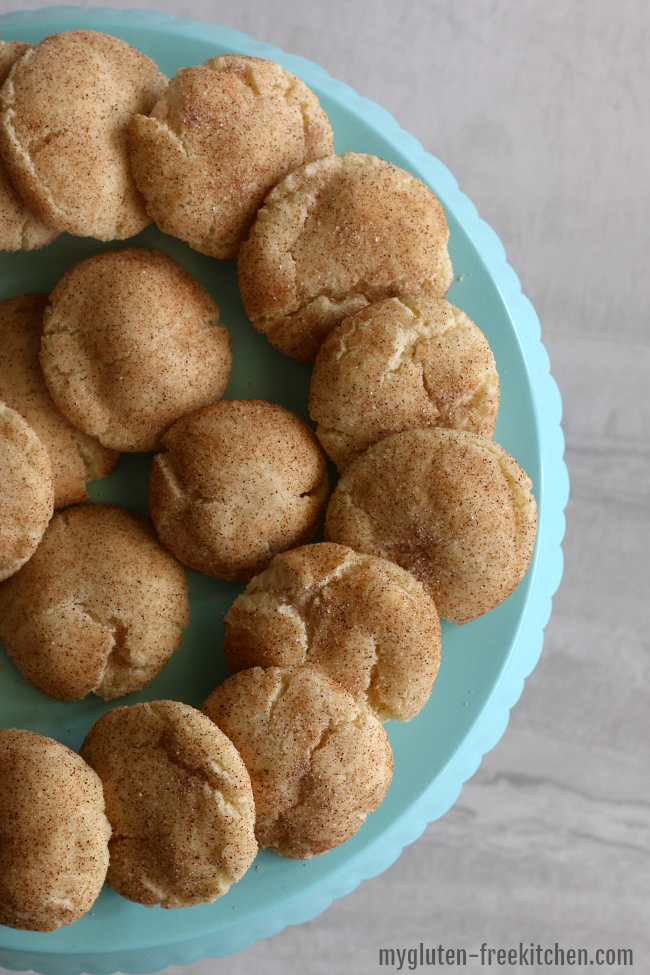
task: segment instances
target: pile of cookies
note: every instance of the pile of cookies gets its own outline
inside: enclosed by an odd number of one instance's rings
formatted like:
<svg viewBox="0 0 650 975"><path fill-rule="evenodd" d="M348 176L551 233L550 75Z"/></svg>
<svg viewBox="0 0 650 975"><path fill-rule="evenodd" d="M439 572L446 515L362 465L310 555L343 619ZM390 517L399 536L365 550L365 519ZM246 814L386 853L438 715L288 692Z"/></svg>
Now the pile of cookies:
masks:
<svg viewBox="0 0 650 975"><path fill-rule="evenodd" d="M241 296L252 324L280 351L313 367L308 409L317 431L279 404L258 400L223 400L232 365L231 339L214 300L183 267L163 252L132 246L106 250L71 267L50 293L18 296L0 303L0 638L22 675L46 695L69 702L93 693L109 701L147 686L180 645L190 612L186 566L217 579L249 582L225 616L224 650L232 675L208 697L201 712L176 701L157 701L109 709L90 730L78 755L53 740L19 729L0 730L0 924L47 931L72 922L91 906L103 883L140 904L176 907L214 901L245 873L260 847L294 858L314 857L347 840L382 800L392 779L393 757L382 721L414 718L431 694L441 660L440 617L463 624L495 607L512 592L528 568L535 540L536 508L528 476L493 438L499 401L499 379L491 349L478 326L444 299L453 277L444 210L431 189L410 174L370 154L335 154L331 126L313 91L276 63L237 54L222 55L164 78L153 61L116 38L86 30L49 36L38 47L0 41L0 250L39 249L64 232L105 241L125 240L150 222L214 259L236 259ZM87 481L109 475L122 452L154 452L149 487L150 521L120 507L88 503ZM330 498L328 457L341 475ZM325 542L310 544L325 514Z"/></svg>

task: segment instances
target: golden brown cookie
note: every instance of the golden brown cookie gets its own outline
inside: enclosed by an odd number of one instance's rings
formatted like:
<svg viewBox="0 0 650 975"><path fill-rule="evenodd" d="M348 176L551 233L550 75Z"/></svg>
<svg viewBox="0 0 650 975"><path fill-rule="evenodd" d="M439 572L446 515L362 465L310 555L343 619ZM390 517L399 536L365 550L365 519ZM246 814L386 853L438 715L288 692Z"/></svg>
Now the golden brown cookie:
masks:
<svg viewBox="0 0 650 975"><path fill-rule="evenodd" d="M38 546L52 516L54 496L52 468L47 451L30 425L14 410L0 402L0 581L16 573L32 556Z"/></svg>
<svg viewBox="0 0 650 975"><path fill-rule="evenodd" d="M234 742L250 774L256 809L256 837L260 848L269 847L282 856L304 859L326 852L351 837L383 800L392 778L393 760L389 740L379 720L362 701L356 701L345 689L321 673L306 667L293 671L274 667L265 670L258 667L230 676L207 700L202 711Z"/></svg>
<svg viewBox="0 0 650 975"><path fill-rule="evenodd" d="M333 130L314 93L300 80L274 62L238 54L225 54L178 72L149 115L135 115L130 123L132 171L151 217L161 230L187 241L194 248L217 258L235 258L269 190L295 167L333 153Z"/></svg>
<svg viewBox="0 0 650 975"><path fill-rule="evenodd" d="M433 599L440 617L463 624L492 609L510 595L527 570L533 551L536 529L536 506L528 476L501 446L477 435L437 428L428 428L391 435L373 446L350 466L338 483L326 514L325 539L392 560L412 572Z"/></svg>
<svg viewBox="0 0 650 975"><path fill-rule="evenodd" d="M28 294L0 302L0 399L21 414L34 430L47 450L51 461L54 480L54 509L87 499L86 482L111 474L120 454L107 448L72 425L56 407L46 386L39 360L44 310L49 300L46 294Z"/></svg>
<svg viewBox="0 0 650 975"><path fill-rule="evenodd" d="M261 400L230 400L210 405L183 417L168 430L162 441L168 451L154 457L149 488L149 509L161 541L187 566L220 579L246 580L266 568L276 553L311 540L327 504L329 489L325 455L309 426L284 407Z"/></svg>
<svg viewBox="0 0 650 975"><path fill-rule="evenodd" d="M49 306L45 309L41 359L45 380L54 402L73 424L109 448L133 452L158 449L163 432L184 413L220 398L229 380L232 357L230 335L219 319L219 310L207 291L177 262L160 251L134 247L108 251L82 261L65 274L51 293Z"/></svg>
<svg viewBox="0 0 650 975"><path fill-rule="evenodd" d="M341 472L368 447L389 434L418 427L438 426L477 433L489 439L493 436L499 402L499 380L494 358L483 333L462 311L440 298L402 296L373 304L345 320L330 333L319 350L310 387L310 417L318 423L317 438Z"/></svg>
<svg viewBox="0 0 650 975"><path fill-rule="evenodd" d="M153 680L181 642L181 630L189 621L188 585L183 567L161 546L148 520L126 509L107 505L83 504L56 512L34 556L21 570L0 586L0 636L8 653L24 677L44 693L62 701L79 700L92 691L107 700L138 690Z"/></svg>
<svg viewBox="0 0 650 975"><path fill-rule="evenodd" d="M0 251L31 250L45 246L57 237L59 232L41 221L21 198L11 182L1 158L0 159ZM0 87L4 84L14 63L33 46L22 42L8 42L0 40Z"/></svg>
<svg viewBox="0 0 650 975"><path fill-rule="evenodd" d="M166 909L212 902L244 875L258 851L254 833L255 811L250 777L233 744L208 718L190 706L174 701L156 701L112 709L101 717L91 729L82 745L81 754L100 776L104 789L107 815L113 829L107 883L122 896L148 906L159 904Z"/></svg>
<svg viewBox="0 0 650 975"><path fill-rule="evenodd" d="M276 556L268 569L253 579L245 591L234 602L224 619L224 650L231 673L257 666L295 667L308 664L345 686L353 695L363 697L380 719L408 720L418 713L429 698L440 662L440 627L435 605L414 577L396 564L377 557L358 554L346 546L324 543L304 546Z"/></svg>
<svg viewBox="0 0 650 975"><path fill-rule="evenodd" d="M167 80L151 59L115 37L85 29L51 35L23 55L0 92L0 153L18 193L39 218L60 231L107 240L128 238L143 229L149 222L142 199L129 170L127 144L129 118L134 113L148 113L166 88Z"/></svg>
<svg viewBox="0 0 650 975"><path fill-rule="evenodd" d="M14 928L38 931L53 931L76 920L89 910L100 892L108 866L108 841L112 830L105 815L102 785L98 776L79 755L52 739L21 729L0 729L0 924Z"/></svg>
<svg viewBox="0 0 650 975"><path fill-rule="evenodd" d="M240 252L238 266L240 289L247 313L256 329L264 333L279 350L311 365L326 335L343 319L371 303L391 296L414 295L445 296L454 275L447 250L448 228L443 208L434 193L425 184L407 172L372 155L348 152L341 156L333 155L300 167L280 182L269 194Z"/></svg>

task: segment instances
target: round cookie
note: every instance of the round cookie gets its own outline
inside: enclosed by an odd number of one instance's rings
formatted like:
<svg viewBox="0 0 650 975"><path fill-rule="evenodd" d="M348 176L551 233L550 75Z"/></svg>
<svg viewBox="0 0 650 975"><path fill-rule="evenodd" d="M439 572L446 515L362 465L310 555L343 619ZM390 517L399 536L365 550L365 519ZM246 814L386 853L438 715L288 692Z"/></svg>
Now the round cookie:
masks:
<svg viewBox="0 0 650 975"><path fill-rule="evenodd" d="M38 546L52 516L54 496L52 468L47 451L30 425L14 410L0 402L0 580L4 580L13 575L31 558Z"/></svg>
<svg viewBox="0 0 650 975"><path fill-rule="evenodd" d="M526 572L532 556L536 530L536 506L528 476L501 446L474 434L437 428L427 428L391 435L368 449L339 480L326 514L325 539L392 560L412 572L433 599L440 617L463 624L495 607L512 592Z"/></svg>
<svg viewBox="0 0 650 975"><path fill-rule="evenodd" d="M0 251L31 250L45 246L57 237L59 232L50 227L38 218L21 198L13 186L1 158L0 159ZM0 39L0 89L5 82L14 63L33 46L22 42L7 42Z"/></svg>
<svg viewBox="0 0 650 975"><path fill-rule="evenodd" d="M103 782L107 815L113 829L107 883L122 896L148 906L159 904L166 909L213 902L247 871L257 852L254 830L255 810L249 774L231 741L206 717L190 706L174 701L156 701L111 709L90 730L79 752L96 771Z"/></svg>
<svg viewBox="0 0 650 975"><path fill-rule="evenodd" d="M254 326L281 351L311 365L325 337L339 322L368 304L389 297L407 295L445 296L454 275L446 246L449 233L443 208L434 193L420 180L375 156L351 152L331 156L298 168L271 190L240 252L238 266L240 288L245 308Z"/></svg>
<svg viewBox="0 0 650 975"><path fill-rule="evenodd" d="M224 650L231 673L257 666L295 667L307 664L345 686L354 696L362 696L380 719L409 720L419 712L429 698L440 662L440 625L434 604L418 581L407 571L385 559L359 554L344 546L324 543L305 546L276 556L267 570L254 578L244 593L237 597L224 619Z"/></svg>
<svg viewBox="0 0 650 975"><path fill-rule="evenodd" d="M129 119L134 112L148 114L168 83L153 61L118 38L85 29L51 35L23 55L0 92L0 152L16 190L38 217L57 230L104 240L123 239L139 232L149 223L144 204L129 170L127 144Z"/></svg>
<svg viewBox="0 0 650 975"><path fill-rule="evenodd" d="M177 262L160 251L134 247L108 251L82 261L65 274L52 291L45 315L40 360L48 388L56 405L74 425L112 449L134 452L158 449L163 432L183 414L222 397L228 382L232 361L230 335L219 319L219 310L207 291Z"/></svg>
<svg viewBox="0 0 650 975"><path fill-rule="evenodd" d="M270 188L296 167L334 152L332 128L314 93L303 82L274 62L238 54L227 54L209 59L205 64L180 69L148 117L136 114L130 122L130 158L134 178L146 201L147 211L161 230L188 242L193 248L217 258L235 258Z"/></svg>
<svg viewBox="0 0 650 975"><path fill-rule="evenodd" d="M0 639L23 676L42 692L61 701L79 700L92 691L107 700L141 689L154 678L181 643L181 630L189 621L188 585L184 568L161 546L148 520L126 509L101 504L83 504L55 513L34 556L21 570L0 586Z"/></svg>
<svg viewBox="0 0 650 975"><path fill-rule="evenodd" d="M112 831L105 814L102 785L98 776L80 756L55 740L21 729L0 729L0 924L14 928L46 932L74 922L90 908L100 892L108 866L108 841Z"/></svg>
<svg viewBox="0 0 650 975"><path fill-rule="evenodd" d="M72 425L56 407L45 384L39 360L43 314L49 298L44 294L28 294L0 302L0 399L21 414L34 430L47 450L51 462L54 481L54 509L87 500L86 482L109 475L117 463L120 454L107 448Z"/></svg>
<svg viewBox="0 0 650 975"><path fill-rule="evenodd" d="M186 565L218 579L246 580L264 569L278 552L310 541L324 512L329 493L325 454L308 425L284 407L265 401L253 399L217 402L183 417L164 434L163 444L168 450L154 458L149 486L149 508L160 540Z"/></svg>
<svg viewBox="0 0 650 975"><path fill-rule="evenodd" d="M260 848L269 847L281 856L304 859L324 853L351 837L383 800L392 778L393 760L389 740L379 720L363 702L354 699L343 687L308 666L296 670L255 667L230 677L211 694L202 710L234 742L250 774L256 809L256 837Z"/></svg>
<svg viewBox="0 0 650 975"><path fill-rule="evenodd" d="M499 402L499 378L492 352L483 334L464 312L440 298L403 296L375 303L343 321L328 335L319 351L313 372L310 390L310 417L318 423L317 438L341 472L371 445L389 434L419 427L438 426L477 433L489 439L493 436Z"/></svg>

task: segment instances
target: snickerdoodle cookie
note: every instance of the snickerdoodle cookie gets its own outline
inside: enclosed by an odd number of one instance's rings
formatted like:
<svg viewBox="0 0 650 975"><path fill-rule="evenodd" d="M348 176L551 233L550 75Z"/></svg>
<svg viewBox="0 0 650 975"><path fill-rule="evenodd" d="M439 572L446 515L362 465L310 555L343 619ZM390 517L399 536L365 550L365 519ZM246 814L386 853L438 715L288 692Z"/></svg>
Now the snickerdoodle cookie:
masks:
<svg viewBox="0 0 650 975"><path fill-rule="evenodd" d="M403 296L378 302L347 318L328 335L320 349L313 372L310 390L310 416L318 422L317 437L341 472L366 448L389 434L418 427L438 426L477 433L489 439L493 436L499 402L499 379L493 355L484 335L465 313L441 298Z"/></svg>
<svg viewBox="0 0 650 975"><path fill-rule="evenodd" d="M530 565L536 533L536 505L529 477L500 445L474 434L437 428L427 428L394 434L367 449L348 469L337 485L326 514L325 538L396 562L414 574L433 599L441 617L461 624L469 621L498 605L513 591Z"/></svg>
<svg viewBox="0 0 650 975"><path fill-rule="evenodd" d="M111 474L119 457L118 453L103 446L95 439L73 426L55 406L44 380L39 360L44 310L49 300L46 294L29 294L9 299L0 303L0 399L21 414L32 427L47 450L51 461L54 480L54 509L87 499L86 482Z"/></svg>
<svg viewBox="0 0 650 975"><path fill-rule="evenodd" d="M219 310L207 291L179 263L160 251L134 247L108 251L82 261L65 274L52 291L44 316L41 360L45 381L57 406L73 424L108 447L131 452L157 449L164 431L184 413L220 398L228 383L232 359L230 336L219 320Z"/></svg>
<svg viewBox="0 0 650 975"><path fill-rule="evenodd" d="M78 919L91 907L102 887L108 866L108 841L112 831L105 814L102 785L99 777L80 756L55 740L21 729L0 729L0 924L15 928L38 931L53 931Z"/></svg>
<svg viewBox="0 0 650 975"><path fill-rule="evenodd" d="M161 439L167 451L154 457L149 488L149 508L160 539L185 565L211 576L233 580L248 579L265 568L277 553L311 540L326 506L329 490L325 455L309 426L296 415L275 403L253 400L220 401L180 418Z"/></svg>
<svg viewBox="0 0 650 975"><path fill-rule="evenodd" d="M250 777L234 745L208 718L188 705L171 701L157 701L115 708L104 714L89 732L79 752L103 780L107 817L113 829L107 883L122 896L148 906L159 904L166 909L212 902L244 875L258 851L254 833L255 813Z"/></svg>
<svg viewBox="0 0 650 975"><path fill-rule="evenodd" d="M284 857L307 858L326 852L351 837L383 800L392 778L393 760L389 740L377 716L339 684L309 667L290 669L254 667L230 677L212 693L202 709L235 744L250 774L256 809L256 837L260 848L269 847Z"/></svg>
<svg viewBox="0 0 650 975"><path fill-rule="evenodd" d="M8 653L24 677L44 693L62 701L79 700L92 691L107 700L141 689L157 675L181 642L181 629L189 623L189 597L185 571L173 556L161 546L148 520L124 508L97 504L84 504L56 511L35 554L20 571L0 585L0 636Z"/></svg>
<svg viewBox="0 0 650 975"><path fill-rule="evenodd" d="M102 240L123 239L139 232L149 223L144 204L129 170L127 144L129 119L134 112L148 114L168 83L153 61L118 38L84 29L51 35L21 57L0 92L0 152L15 188L37 216L58 230Z"/></svg>
<svg viewBox="0 0 650 975"><path fill-rule="evenodd" d="M257 330L264 333L279 350L305 363L313 363L321 343L334 326L369 303L404 294L444 296L454 276L446 247L449 233L443 208L432 190L409 173L372 155L348 152L341 156L333 155L297 168L270 192L240 252L238 267L241 293L248 316Z"/></svg>
<svg viewBox="0 0 650 975"><path fill-rule="evenodd" d="M0 402L0 581L14 574L32 557L47 527L53 512L54 492L51 462L44 446L31 426L14 410Z"/></svg>
<svg viewBox="0 0 650 975"><path fill-rule="evenodd" d="M235 258L269 190L295 167L333 153L333 130L314 93L300 80L274 62L238 54L225 54L179 71L149 115L135 115L130 124L131 145L130 154L133 176L146 201L147 211L161 230L187 241L193 248L218 258Z"/></svg>
<svg viewBox="0 0 650 975"><path fill-rule="evenodd" d="M45 246L57 237L59 232L49 226L37 217L19 195L10 180L4 165L0 157L0 251L31 250ZM0 87L4 84L13 65L27 50L31 49L31 45L21 42L7 42L0 39Z"/></svg>
<svg viewBox="0 0 650 975"><path fill-rule="evenodd" d="M432 690L440 659L440 626L435 606L418 581L408 572L392 562L369 555L360 555L345 546L326 543L305 546L276 556L268 569L253 579L244 593L237 597L224 619L224 650L231 673L256 666L296 667L307 663L345 686L355 696L363 695L380 720L395 718L408 721L424 706Z"/></svg>

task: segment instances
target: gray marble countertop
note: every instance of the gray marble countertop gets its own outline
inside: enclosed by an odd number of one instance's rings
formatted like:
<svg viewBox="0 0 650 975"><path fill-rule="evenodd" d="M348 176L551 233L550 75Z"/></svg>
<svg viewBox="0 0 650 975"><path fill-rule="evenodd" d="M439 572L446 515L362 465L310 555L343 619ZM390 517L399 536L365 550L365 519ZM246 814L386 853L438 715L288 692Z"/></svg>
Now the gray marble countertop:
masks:
<svg viewBox="0 0 650 975"><path fill-rule="evenodd" d="M650 972L650 821L648 759L650 588L650 273L650 5L644 0L521 0L365 0L354 5L346 0L193 0L139 1L135 5L231 26L313 60L383 106L445 164L497 234L541 320L542 334L563 399L566 457L571 479L563 578L546 631L543 654L511 716L507 730L445 817L433 823L385 874L364 883L313 921L285 931L230 958L204 960L179 971L189 975L254 972L314 975L368 975L379 971L378 946L439 945L476 951L484 941L495 948L530 943L589 949L633 948L635 971ZM44 4L0 0L0 13ZM545 966L517 964L506 971L546 971Z"/></svg>

